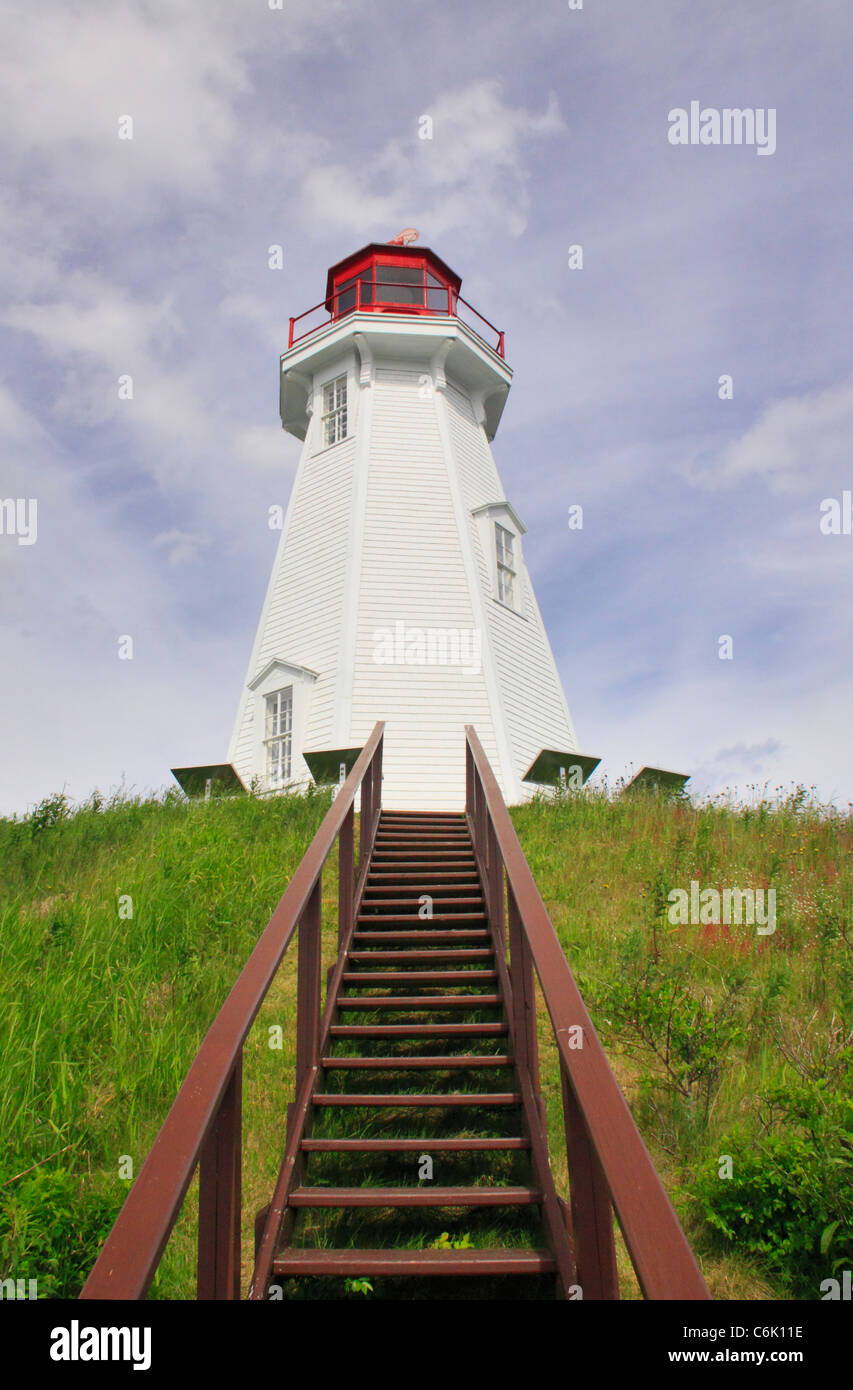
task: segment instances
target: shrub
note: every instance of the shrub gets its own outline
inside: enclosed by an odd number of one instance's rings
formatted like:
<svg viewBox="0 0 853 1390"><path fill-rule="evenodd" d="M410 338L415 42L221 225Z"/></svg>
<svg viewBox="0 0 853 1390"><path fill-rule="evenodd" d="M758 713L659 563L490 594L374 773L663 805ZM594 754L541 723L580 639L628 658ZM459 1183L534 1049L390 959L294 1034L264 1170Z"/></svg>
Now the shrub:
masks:
<svg viewBox="0 0 853 1390"><path fill-rule="evenodd" d="M853 1259L853 1101L818 1086L777 1086L765 1089L759 1096L759 1107L764 1113L765 1132L760 1138L737 1131L720 1139L720 1152L732 1156L732 1177L720 1178L715 1157L698 1167L694 1193L702 1204L706 1221L726 1241L757 1257L794 1297L817 1298L820 1282L833 1272L833 1267Z"/></svg>
<svg viewBox="0 0 853 1390"><path fill-rule="evenodd" d="M3 1190L0 1208L0 1262L3 1278L37 1279L39 1298L71 1299L77 1297L102 1245L113 1224L122 1200L92 1190L82 1178L63 1168L51 1170L43 1168Z"/></svg>

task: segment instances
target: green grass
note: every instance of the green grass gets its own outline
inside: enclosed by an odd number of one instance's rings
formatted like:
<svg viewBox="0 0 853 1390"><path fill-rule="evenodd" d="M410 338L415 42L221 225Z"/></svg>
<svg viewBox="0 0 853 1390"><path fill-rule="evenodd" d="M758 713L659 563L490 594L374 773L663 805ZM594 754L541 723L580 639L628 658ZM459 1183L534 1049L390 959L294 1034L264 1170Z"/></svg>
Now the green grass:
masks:
<svg viewBox="0 0 853 1390"><path fill-rule="evenodd" d="M163 802L126 800L65 815L60 798L29 821L0 821L0 1135L0 1260L4 1276L38 1277L40 1296L74 1296L81 1286L79 1262L67 1260L46 1272L46 1239L35 1204L48 1213L55 1199L43 1182L57 1172L57 1204L100 1213L93 1229L72 1233L73 1246L88 1245L81 1263L86 1269L129 1188L119 1169L129 1156L137 1173L210 1023L224 1000L328 807L328 795L224 800L193 804L174 796ZM296 951L290 952L247 1043L244 1098L247 1145L247 1227L277 1169L276 1146L292 1080ZM187 1296L192 1292L193 1201L189 1200L164 1262L156 1291ZM330 922L337 867L333 856L325 879L326 917ZM270 1050L268 1028L282 1026L283 1050ZM63 1244L65 1225L51 1222L48 1243ZM120 917L120 897L131 897L133 918ZM259 1134L270 1135L261 1158ZM335 950L329 933L327 964ZM67 1174L75 1181L69 1198Z"/></svg>
<svg viewBox="0 0 853 1390"><path fill-rule="evenodd" d="M535 802L512 812L523 847L618 1078L716 1297L817 1298L819 1279L853 1263L849 1037L853 1021L851 818L812 806L803 794L741 808L584 793L565 800ZM0 1135L0 1277L38 1277L40 1296L74 1296L129 1187L119 1168L128 1155L137 1173L206 1031L323 817L328 797L300 798L92 802L73 813L56 797L25 820L0 822ZM290 951L246 1044L244 1085L244 1288L248 1279L254 1214L268 1199L281 1158L286 1107L293 1096L296 956ZM444 1232L477 1244L536 1244L535 1210L409 1212L395 1225L383 1212L300 1212L296 1234L302 1243L429 1243ZM666 894L695 880L708 887L776 887L777 931L769 938L743 928L672 927L666 919ZM363 1135L518 1134L518 1112L464 1109L448 1116L422 1111L322 1113L313 1133ZM417 1182L417 1157L313 1156L306 1177L311 1183ZM193 1297L195 1198L192 1188L152 1291L156 1297ZM525 1154L436 1155L435 1182L526 1182ZM541 1068L555 1176L567 1196L557 1058L541 1013ZM465 1051L464 1040L339 1040L337 1055ZM324 972L335 956L335 856L324 875ZM454 1072L451 1089L506 1090L508 1072ZM329 1090L382 1090L383 1073L339 1073L329 1076ZM366 1296L338 1281L316 1281L309 1292L287 1281L286 1297ZM403 1089L443 1089L447 1075L407 1076ZM619 1245L623 1296L637 1296L627 1256ZM402 1281L376 1281L376 1297L407 1297ZM447 1019L497 1018L493 1009L447 1011ZM453 1286L459 1296L484 1297L483 1286L463 1279ZM501 1052L505 1038L477 1038L478 1053ZM718 1178L719 1156L733 1154L734 1179ZM420 1281L417 1297L436 1297L438 1281ZM267 1046L273 1024L282 1028L282 1050ZM372 1013L352 1010L347 1021L367 1023ZM133 918L119 914L125 894L132 900Z"/></svg>
<svg viewBox="0 0 853 1390"><path fill-rule="evenodd" d="M695 809L689 802L588 793L558 801L544 799L512 811L522 845L606 1051L716 1297L820 1298L819 1281L853 1262L853 1049L853 823L850 816L822 808L798 791L738 807L721 800ZM758 936L754 926L671 926L667 916L667 893L696 879L704 887L775 887L777 924L774 935ZM565 1161L556 1142L561 1123L558 1069L553 1049L545 1045L542 1072L555 1170L566 1193ZM733 1158L733 1178L720 1178L720 1155ZM624 1260L625 1290L634 1282ZM539 1037L549 1036L543 1012Z"/></svg>

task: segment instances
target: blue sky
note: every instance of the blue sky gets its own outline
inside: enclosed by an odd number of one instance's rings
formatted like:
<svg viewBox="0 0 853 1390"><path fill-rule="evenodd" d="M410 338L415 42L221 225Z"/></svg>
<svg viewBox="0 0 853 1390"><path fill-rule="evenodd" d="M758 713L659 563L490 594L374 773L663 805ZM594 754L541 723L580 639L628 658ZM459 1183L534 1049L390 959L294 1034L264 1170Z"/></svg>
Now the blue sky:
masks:
<svg viewBox="0 0 853 1390"><path fill-rule="evenodd" d="M463 277L463 294L504 330L515 381L494 448L507 494L529 527L524 548L583 750L600 756L611 778L646 762L692 772L696 791L802 781L843 806L853 797L850 625L853 536L821 534L820 502L853 487L849 113L853 10L840 0L698 3L693 0L548 0L531 10L499 0L417 5L335 0L205 0L26 4L7 0L2 80L2 322L0 498L38 498L37 543L0 534L2 772L0 812L19 811L62 786L75 798L125 782L141 790L166 785L169 767L224 759L275 546L267 509L287 500L300 447L278 423L277 375L289 318L321 298L328 264L409 224ZM670 144L668 113L691 104L776 110L776 148ZM568 506L584 506L583 531L568 529ZM118 660L118 637L133 636L134 660ZM119 400L118 377L133 375L134 400ZM284 269L268 268L271 244L284 246ZM133 140L118 140L120 116L133 116ZM583 246L583 270L569 269L568 248ZM733 376L732 400L718 399L720 375ZM433 140L418 139L421 115L433 117ZM733 637L733 660L718 659L721 635Z"/></svg>

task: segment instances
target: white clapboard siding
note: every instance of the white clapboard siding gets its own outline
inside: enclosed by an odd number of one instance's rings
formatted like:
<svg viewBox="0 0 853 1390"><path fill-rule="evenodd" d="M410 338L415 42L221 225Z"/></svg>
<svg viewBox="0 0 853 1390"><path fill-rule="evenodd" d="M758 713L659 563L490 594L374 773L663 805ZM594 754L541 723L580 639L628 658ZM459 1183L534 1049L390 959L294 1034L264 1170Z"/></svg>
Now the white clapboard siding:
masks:
<svg viewBox="0 0 853 1390"><path fill-rule="evenodd" d="M363 738L377 717L386 719L383 800L388 807L461 809L464 804L464 725L475 723L494 753L489 704L483 672L452 665L379 664L376 634L394 631L400 622L406 631L419 629L468 634L468 653L473 654L477 623L469 589L437 415L437 397L420 392L418 371L386 370L380 367L376 372L369 456L366 517L361 558L352 727Z"/></svg>
<svg viewBox="0 0 853 1390"><path fill-rule="evenodd" d="M481 419L483 412L452 372L434 374L435 335L413 318L394 330L406 337L405 349L396 360L377 333L366 348L369 315L361 315L358 328L340 324L335 339L340 355L321 342L315 353L298 349L298 368L314 413L306 407L304 446L248 670L231 746L231 760L245 782L266 776L260 735L264 698L248 686L264 673L273 684L287 680L271 662L303 669L294 696L293 781L309 780L302 751L361 746L379 718L386 723L382 799L389 809L460 810L465 796L465 724L474 725L508 799L517 802L533 790L521 777L542 748L577 749L566 701L526 568L522 538L516 541L524 611L512 612L496 600L492 553L483 546L490 527L472 514L479 508L507 502ZM322 448L323 385L346 372L349 438L329 448ZM433 660L414 660L417 634L438 641Z"/></svg>
<svg viewBox="0 0 853 1390"><path fill-rule="evenodd" d="M266 769L255 764L255 722L259 708L247 684L273 659L279 658L318 673L311 692L304 748L323 748L331 745L337 678L337 658L340 636L352 491L355 442L352 438L317 454L307 439L281 535L262 617L251 658L229 758L246 784L256 775L263 778ZM293 780L305 781L311 776L298 748L294 748Z"/></svg>
<svg viewBox="0 0 853 1390"><path fill-rule="evenodd" d="M576 752L577 742L553 656L526 567L522 563L520 576L524 598L524 614L512 613L494 598L489 559L483 553L479 529L471 518L471 530L479 575L486 601L491 641L499 676L504 721L510 737L515 771L520 779L543 747ZM454 453L469 515L477 507L504 499L504 493L485 434L475 421L471 403L462 392L451 388L448 392L448 409Z"/></svg>

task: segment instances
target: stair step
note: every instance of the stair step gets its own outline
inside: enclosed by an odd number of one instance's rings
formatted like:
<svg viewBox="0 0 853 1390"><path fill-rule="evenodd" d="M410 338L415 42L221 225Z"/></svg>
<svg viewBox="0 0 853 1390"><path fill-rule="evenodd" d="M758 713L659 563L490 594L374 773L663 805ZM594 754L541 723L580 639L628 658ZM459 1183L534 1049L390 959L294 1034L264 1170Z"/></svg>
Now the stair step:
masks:
<svg viewBox="0 0 853 1390"><path fill-rule="evenodd" d="M473 908L484 904L484 899L480 894L463 897L440 897L434 893L429 895L433 901L433 915L425 918L416 910L414 915L420 920L433 920L440 915L446 917L451 910L457 908ZM417 895L400 898L385 898L381 899L363 898L361 905L363 916L365 908L390 908L399 907L417 909L418 905Z"/></svg>
<svg viewBox="0 0 853 1390"><path fill-rule="evenodd" d="M554 1273L556 1266L555 1260L547 1250L521 1247L450 1250L378 1249L303 1249L288 1247L273 1260L273 1274L279 1276L320 1275L333 1276L446 1276L450 1275L483 1276Z"/></svg>
<svg viewBox="0 0 853 1390"><path fill-rule="evenodd" d="M384 840L377 836L372 859L403 854L410 852L419 858L435 860L439 864L445 856L467 858L474 853L472 843L468 837L455 839L435 839L424 837L413 837L409 839L388 838Z"/></svg>
<svg viewBox="0 0 853 1390"><path fill-rule="evenodd" d="M437 870L442 864L446 867L459 865L465 867L476 862L473 849L436 849L422 848L409 845L399 849L375 849L371 856L371 863L383 863L387 866L396 865L403 868L404 863L416 869L430 863L434 863Z"/></svg>
<svg viewBox="0 0 853 1390"><path fill-rule="evenodd" d="M445 1093L401 1094L369 1093L334 1094L317 1092L311 1097L314 1105L337 1107L383 1108L422 1107L452 1107L473 1106L492 1107L513 1106L519 1104L521 1099L520 1093L513 1092L497 1093Z"/></svg>
<svg viewBox="0 0 853 1390"><path fill-rule="evenodd" d="M434 922L481 922L485 920L485 914L481 912L477 913L466 913L460 912L444 914L437 913L428 919L421 918L418 912L404 914L369 914L359 913L357 923L368 922L374 925L379 921L390 923L398 923L415 922L427 920Z"/></svg>
<svg viewBox="0 0 853 1390"><path fill-rule="evenodd" d="M467 826L456 824L430 823L416 826L384 822L379 823L376 838L377 842L402 841L408 845L420 842L448 841L468 845L472 844L470 832Z"/></svg>
<svg viewBox="0 0 853 1390"><path fill-rule="evenodd" d="M382 1009L399 1010L412 1009L419 1010L456 1008L473 1009L502 1006L503 999L501 994L453 995L429 995L398 996L384 995L348 998L339 996L336 1002L338 1009L360 1009L375 1010Z"/></svg>
<svg viewBox="0 0 853 1390"><path fill-rule="evenodd" d="M420 897L421 891L428 892L430 898L437 898L441 895L460 894L466 898L483 897L479 881L472 877L470 883L444 883L436 884L420 883L416 884L402 883L398 880L391 883L372 883L370 874L368 874L366 892L370 892L371 896L375 892L408 892L408 903L414 898ZM386 900L377 898L376 902Z"/></svg>
<svg viewBox="0 0 853 1390"><path fill-rule="evenodd" d="M324 1139L305 1138L300 1145L305 1152L350 1152L373 1153L413 1152L417 1153L450 1152L475 1152L497 1150L528 1150L532 1147L529 1140L521 1136L492 1138L423 1138L365 1139L338 1138Z"/></svg>
<svg viewBox="0 0 853 1390"><path fill-rule="evenodd" d="M510 1067L513 1059L507 1054L488 1054L484 1055L454 1054L447 1056L387 1057L362 1056L356 1057L323 1057L321 1064L325 1071L342 1070L399 1070L422 1069L426 1070L473 1069L493 1067Z"/></svg>
<svg viewBox="0 0 853 1390"><path fill-rule="evenodd" d="M461 846L456 849L431 849L416 845L405 845L399 849L375 849L371 856L372 866L382 860L388 868L395 866L400 868L404 866L419 869L430 867L450 869L466 869L476 862L473 849Z"/></svg>
<svg viewBox="0 0 853 1390"><path fill-rule="evenodd" d="M526 1206L542 1204L541 1190L525 1187L430 1186L421 1187L345 1187L301 1186L294 1189L287 1200L291 1208L370 1208L383 1207L406 1208L429 1207L493 1207Z"/></svg>
<svg viewBox="0 0 853 1390"><path fill-rule="evenodd" d="M329 1030L330 1037L353 1038L415 1037L496 1036L508 1034L509 1028L506 1022L482 1023L430 1024L354 1025L332 1025Z"/></svg>
<svg viewBox="0 0 853 1390"><path fill-rule="evenodd" d="M432 930L386 931L377 932L369 931L356 931L353 936L353 941L365 941L386 942L390 940L423 942L429 940L439 942L451 943L461 940L486 939L490 936L486 929L465 929L437 931Z"/></svg>
<svg viewBox="0 0 853 1390"><path fill-rule="evenodd" d="M466 961L477 962L493 958L494 952L489 948L474 948L470 949L454 949L437 951L426 949L420 950L384 951L380 950L368 951L353 951L348 954L349 963L358 963L375 961L385 964L447 961L453 963Z"/></svg>
<svg viewBox="0 0 853 1390"><path fill-rule="evenodd" d="M428 832L379 827L374 845L384 848L392 848L399 845L406 847L411 845L418 846L461 846L470 847L472 842L467 831L434 829Z"/></svg>
<svg viewBox="0 0 853 1390"><path fill-rule="evenodd" d="M470 970L404 971L344 971L341 982L345 985L365 984L369 985L382 984L466 984L486 982L497 978L497 972L493 970Z"/></svg>
<svg viewBox="0 0 853 1390"><path fill-rule="evenodd" d="M388 881L389 885L401 883L408 878L422 878L424 871L421 866L415 865L414 869L403 870L399 869L374 869L368 870L367 879L368 883ZM432 883L447 879L453 883L464 878L470 878L475 884L479 884L478 869L441 869L437 866L428 870Z"/></svg>

